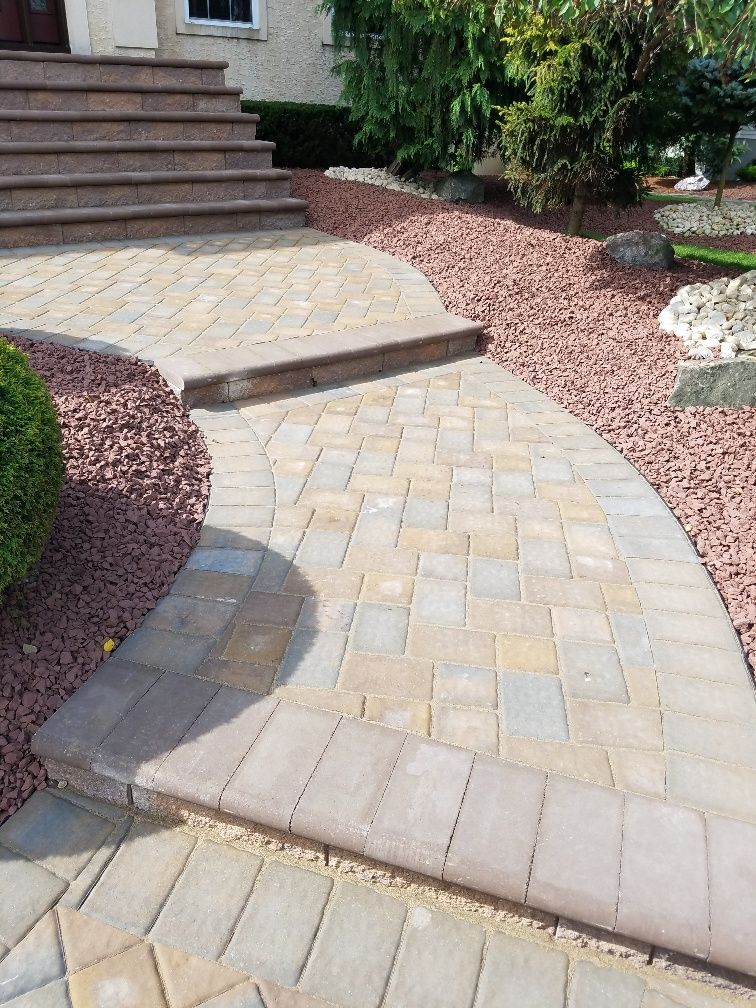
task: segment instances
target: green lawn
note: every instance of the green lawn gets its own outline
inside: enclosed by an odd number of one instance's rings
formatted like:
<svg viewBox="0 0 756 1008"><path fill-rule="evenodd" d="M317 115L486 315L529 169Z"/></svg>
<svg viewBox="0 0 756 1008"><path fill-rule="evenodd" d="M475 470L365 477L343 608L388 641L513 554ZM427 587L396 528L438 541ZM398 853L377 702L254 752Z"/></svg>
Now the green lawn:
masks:
<svg viewBox="0 0 756 1008"><path fill-rule="evenodd" d="M707 196L697 196L677 194L666 194L654 192L648 192L643 199L658 202L679 202L683 203L696 202L708 198L713 198L713 193Z"/></svg>
<svg viewBox="0 0 756 1008"><path fill-rule="evenodd" d="M684 244L673 244L676 256L683 259L696 260L726 268L740 269L745 271L756 269L756 254L747 252ZM581 237L602 241L609 236L598 232L587 231L581 231Z"/></svg>

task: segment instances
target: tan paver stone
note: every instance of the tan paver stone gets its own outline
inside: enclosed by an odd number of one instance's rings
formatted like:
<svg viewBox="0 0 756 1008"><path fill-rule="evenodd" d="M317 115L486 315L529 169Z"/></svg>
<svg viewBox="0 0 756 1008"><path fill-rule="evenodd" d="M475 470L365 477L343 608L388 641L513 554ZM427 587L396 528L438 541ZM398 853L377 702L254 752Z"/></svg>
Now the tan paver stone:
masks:
<svg viewBox="0 0 756 1008"><path fill-rule="evenodd" d="M750 726L706 719L702 717L668 711L663 714L665 744L668 748L698 756L756 770L756 734Z"/></svg>
<svg viewBox="0 0 756 1008"><path fill-rule="evenodd" d="M654 668L649 666L638 666L625 664L622 669L631 703L638 706L659 709L659 696L656 675Z"/></svg>
<svg viewBox="0 0 756 1008"><path fill-rule="evenodd" d="M407 654L412 657L441 661L457 662L463 664L495 667L496 660L494 635L490 633L439 626L413 625L411 623L407 643Z"/></svg>
<svg viewBox="0 0 756 1008"><path fill-rule="evenodd" d="M245 975L226 966L197 957L175 948L157 944L153 947L155 957L171 1008L191 1008L226 991L247 979Z"/></svg>
<svg viewBox="0 0 756 1008"><path fill-rule="evenodd" d="M317 708L341 713L358 718L363 717L365 702L365 696L327 689L280 685L274 688L275 695L283 699Z"/></svg>
<svg viewBox="0 0 756 1008"><path fill-rule="evenodd" d="M629 794L626 799L619 900L616 924L619 933L627 933L655 945L680 949L691 955L706 958L710 945L705 824L701 813L644 797Z"/></svg>
<svg viewBox="0 0 756 1008"><path fill-rule="evenodd" d="M275 593L266 593L254 591L246 598L236 617L237 622L283 627L291 627L295 625L299 616L302 606L302 599L292 596L287 596Z"/></svg>
<svg viewBox="0 0 756 1008"><path fill-rule="evenodd" d="M464 556L468 554L469 548L469 539L466 533L421 529L403 528L399 535L399 548L405 550L414 550Z"/></svg>
<svg viewBox="0 0 756 1008"><path fill-rule="evenodd" d="M684 676L659 673L657 677L661 708L695 716L739 724L756 724L756 697L750 685L732 685L724 683L712 683Z"/></svg>
<svg viewBox="0 0 756 1008"><path fill-rule="evenodd" d="M420 701L404 700L382 697L366 697L364 715L366 720L380 723L390 727L424 735L430 735L431 711L429 704Z"/></svg>
<svg viewBox="0 0 756 1008"><path fill-rule="evenodd" d="M506 560L517 560L518 556L517 539L513 536L483 535L473 532L470 537L470 543L469 552L471 556L491 557Z"/></svg>
<svg viewBox="0 0 756 1008"><path fill-rule="evenodd" d="M293 812L340 719L337 713L307 708L292 704L281 703L267 722L252 748L231 778L220 800L220 809L268 826L288 832Z"/></svg>
<svg viewBox="0 0 756 1008"><path fill-rule="evenodd" d="M431 661L410 658L363 654L347 653L341 669L339 684L340 688L360 693L417 700L430 700L432 696L433 666Z"/></svg>
<svg viewBox="0 0 756 1008"><path fill-rule="evenodd" d="M628 585L609 584L605 584L600 587L605 598L606 609L610 612L640 613L641 609L637 594L634 588Z"/></svg>
<svg viewBox="0 0 756 1008"><path fill-rule="evenodd" d="M500 740L500 755L506 758L587 781L609 786L613 786L613 778L606 750L596 747L514 737L505 737L501 735Z"/></svg>
<svg viewBox="0 0 756 1008"><path fill-rule="evenodd" d="M403 732L393 731L378 725L370 725L344 719L339 724L305 789L292 817L292 832L358 853L362 852L367 834L406 737Z"/></svg>
<svg viewBox="0 0 756 1008"><path fill-rule="evenodd" d="M443 874L445 880L478 889L518 903L524 903L547 776L541 771L508 763L482 755L476 755L469 781L446 859Z"/></svg>
<svg viewBox="0 0 756 1008"><path fill-rule="evenodd" d="M660 752L663 747L661 718L658 709L638 708L619 703L601 703L574 701L569 705L569 719L574 739L580 742L610 748L629 748Z"/></svg>
<svg viewBox="0 0 756 1008"><path fill-rule="evenodd" d="M366 574L362 586L361 600L398 605L409 605L411 601L414 587L414 578L402 575Z"/></svg>
<svg viewBox="0 0 756 1008"><path fill-rule="evenodd" d="M137 936L104 923L70 908L59 906L57 910L57 917L68 970L71 974L85 968L99 961L116 955L138 944L140 940Z"/></svg>
<svg viewBox="0 0 756 1008"><path fill-rule="evenodd" d="M545 673L558 674L556 651L553 640L540 637L507 635L498 634L496 638L496 645L497 667L537 673Z"/></svg>
<svg viewBox="0 0 756 1008"><path fill-rule="evenodd" d="M440 878L446 855L473 762L473 755L437 742L408 736L368 833L364 852L366 856Z"/></svg>
<svg viewBox="0 0 756 1008"><path fill-rule="evenodd" d="M295 568L285 579L282 590L286 594L305 596L310 596L321 599L337 599L351 601L355 601L359 598L363 577L362 572L343 570L330 573L317 572L313 569Z"/></svg>
<svg viewBox="0 0 756 1008"><path fill-rule="evenodd" d="M552 633L552 622L549 610L546 606L532 605L526 603L470 598L468 602L468 625L473 629L491 630L497 633L541 637L550 637Z"/></svg>
<svg viewBox="0 0 756 1008"><path fill-rule="evenodd" d="M527 897L529 905L604 928L614 928L619 882L623 813L623 795L609 789L599 789L585 783L551 774L548 779Z"/></svg>
<svg viewBox="0 0 756 1008"><path fill-rule="evenodd" d="M230 660L248 662L252 664L275 666L279 665L290 640L291 634L290 630L281 627L249 624L235 624L231 634L222 650L222 656Z"/></svg>
<svg viewBox="0 0 756 1008"><path fill-rule="evenodd" d="M461 747L495 755L498 751L498 738L499 730L497 717L493 712L438 705L433 709L432 731L433 737Z"/></svg>
<svg viewBox="0 0 756 1008"><path fill-rule="evenodd" d="M249 662L218 659L208 659L198 670L197 674L201 676L232 687L249 691L260 694L268 694L271 689L276 670L274 666L258 665Z"/></svg>
<svg viewBox="0 0 756 1008"><path fill-rule="evenodd" d="M604 599L599 585L590 581L573 581L563 578L524 576L521 580L523 601L542 605L571 607L604 611L605 607Z"/></svg>
<svg viewBox="0 0 756 1008"><path fill-rule="evenodd" d="M624 749L616 749L609 752L609 759L614 779L614 783L617 788L661 799L665 799L666 789L666 761L664 753Z"/></svg>
<svg viewBox="0 0 756 1008"><path fill-rule="evenodd" d="M72 975L68 981L73 1008L101 1008L103 991L110 991L109 1004L114 1008L126 1008L131 1005L138 1005L142 1008L165 1008L166 1004L159 975L149 946L142 943L124 952L88 967Z"/></svg>
<svg viewBox="0 0 756 1008"><path fill-rule="evenodd" d="M433 690L433 698L436 702L495 710L497 706L497 685L496 672L492 669L442 663L436 669Z"/></svg>
<svg viewBox="0 0 756 1008"><path fill-rule="evenodd" d="M603 613L592 610L587 610L564 607L555 607L552 611L552 616L555 636L567 639L613 643L613 638L609 622Z"/></svg>

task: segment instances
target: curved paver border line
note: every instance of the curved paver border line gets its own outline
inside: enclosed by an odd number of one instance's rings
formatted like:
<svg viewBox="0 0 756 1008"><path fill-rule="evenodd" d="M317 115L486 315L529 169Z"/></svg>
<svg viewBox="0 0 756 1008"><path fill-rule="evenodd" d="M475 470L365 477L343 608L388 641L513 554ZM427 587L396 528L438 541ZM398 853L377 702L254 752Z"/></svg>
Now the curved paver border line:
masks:
<svg viewBox="0 0 756 1008"><path fill-rule="evenodd" d="M410 264L386 253L308 228L54 246L0 252L0 323L11 332L107 353L129 353L156 364L170 383L190 405L226 401L331 382L471 351L484 326L448 313L430 282Z"/></svg>
<svg viewBox="0 0 756 1008"><path fill-rule="evenodd" d="M682 805L566 777L329 711L255 694L191 674L209 653L214 639L141 628L36 735L34 749L48 764L52 775L115 800L168 811L183 808L269 828L475 890L744 973L756 974L756 884L752 884L756 826ZM273 503L248 516L257 523L245 530L231 524L231 509L211 504L207 519L210 545L199 546L180 577L201 569L248 578L267 576L266 559L276 563L274 554L238 549L238 539L263 533L272 544ZM541 425L565 425L549 432L566 450L581 452L608 448L597 435L490 362L479 359L464 367L521 390L519 409L531 403ZM205 426L250 439L242 471L263 473L263 484L273 487L265 449L233 407L206 413ZM217 453L214 486L223 485L223 473L240 469L232 454ZM712 654L705 641L675 642L705 663ZM730 641L721 651L743 664L730 626ZM341 388L315 394L347 399L355 389ZM657 640L663 647L670 634L669 620L660 624ZM436 374L460 367L459 363L431 370Z"/></svg>

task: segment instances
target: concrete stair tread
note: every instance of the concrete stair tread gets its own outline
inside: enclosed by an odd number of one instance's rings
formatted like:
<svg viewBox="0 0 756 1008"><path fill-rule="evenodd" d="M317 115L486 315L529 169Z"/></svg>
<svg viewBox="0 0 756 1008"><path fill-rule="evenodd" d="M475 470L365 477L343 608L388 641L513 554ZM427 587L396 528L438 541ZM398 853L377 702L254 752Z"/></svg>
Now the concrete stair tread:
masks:
<svg viewBox="0 0 756 1008"><path fill-rule="evenodd" d="M86 55L38 51L8 50L1 49L0 60L32 62L44 62L94 64L137 66L148 66L180 68L214 69L223 70L228 69L228 61L180 59L170 59L146 57L132 57L117 55Z"/></svg>
<svg viewBox="0 0 756 1008"><path fill-rule="evenodd" d="M146 151L242 151L259 152L274 151L276 146L272 141L252 140L245 141L229 139L208 141L190 140L121 140L110 141L8 142L0 142L0 154L40 154L103 153L127 151L131 152Z"/></svg>
<svg viewBox="0 0 756 1008"><path fill-rule="evenodd" d="M169 95L173 94L208 95L232 95L241 96L243 88L212 85L171 83L141 83L89 81L68 81L0 79L0 91L39 91L72 92L100 92L134 94L154 94Z"/></svg>
<svg viewBox="0 0 756 1008"><path fill-rule="evenodd" d="M2 120L44 122L120 122L125 121L154 122L205 122L258 123L260 119L259 115L253 113L231 112L158 111L94 110L90 111L68 110L3 109L0 115Z"/></svg>
<svg viewBox="0 0 756 1008"><path fill-rule="evenodd" d="M91 173L40 175L9 175L0 177L0 190L24 188L52 188L86 186L103 186L133 184L143 185L188 182L217 182L239 180L287 180L291 178L291 172L283 169L233 169L194 171L162 171Z"/></svg>
<svg viewBox="0 0 756 1008"><path fill-rule="evenodd" d="M304 211L307 206L306 201L290 197L225 201L217 201L209 203L176 203L136 204L96 207L89 207L0 212L0 228L36 226L48 224L61 224L150 218L251 213L271 213L297 211Z"/></svg>

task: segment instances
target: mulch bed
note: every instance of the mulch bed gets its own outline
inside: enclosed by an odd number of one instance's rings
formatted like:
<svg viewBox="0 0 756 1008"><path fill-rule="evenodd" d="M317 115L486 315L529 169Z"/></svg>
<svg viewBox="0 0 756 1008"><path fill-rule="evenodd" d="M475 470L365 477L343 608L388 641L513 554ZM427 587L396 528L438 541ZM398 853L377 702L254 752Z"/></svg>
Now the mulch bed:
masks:
<svg viewBox="0 0 756 1008"><path fill-rule="evenodd" d="M721 275L721 269L687 261L670 273L620 267L608 258L598 243L547 230L542 219L515 208L498 193L482 207L457 207L363 184L331 180L316 171L295 171L294 194L310 201L309 224L334 235L363 242L411 262L431 280L449 310L483 322L488 328L487 353L597 430L641 471L667 502L690 535L723 596L752 666L756 668L756 409L672 409L666 405L682 350L677 340L658 331L657 315L681 285Z"/></svg>
<svg viewBox="0 0 756 1008"><path fill-rule="evenodd" d="M52 533L35 577L6 595L0 609L0 823L46 780L44 769L29 751L33 733L94 671L104 658L103 644L109 638L118 643L137 626L169 586L198 539L209 492L210 460L200 433L158 372L143 362L14 338L12 342L28 355L31 365L47 382L58 413L63 435L66 477ZM25 655L24 645L38 650Z"/></svg>
<svg viewBox="0 0 756 1008"><path fill-rule="evenodd" d="M681 179L677 177L651 177L647 179L647 186L654 192L663 194L684 195L700 195L711 196L715 195L717 187L716 182L710 185L707 189L696 192L686 193L674 189L674 185ZM732 180L726 184L724 193L725 199L741 199L756 200L756 183L737 180Z"/></svg>

